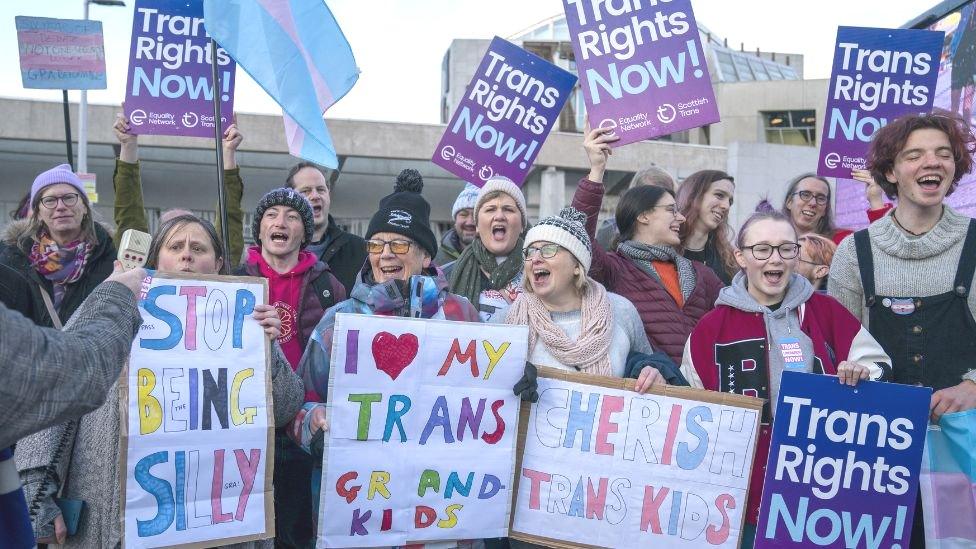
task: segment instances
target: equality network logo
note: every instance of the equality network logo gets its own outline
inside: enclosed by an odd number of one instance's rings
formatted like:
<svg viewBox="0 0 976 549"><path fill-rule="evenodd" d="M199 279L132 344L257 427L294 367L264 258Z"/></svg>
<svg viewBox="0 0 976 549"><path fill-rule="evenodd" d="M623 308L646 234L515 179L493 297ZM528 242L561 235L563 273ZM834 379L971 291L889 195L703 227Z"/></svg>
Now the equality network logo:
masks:
<svg viewBox="0 0 976 549"><path fill-rule="evenodd" d="M827 168L832 169L836 168L839 165L841 158L839 154L835 152L831 152L824 157L824 163Z"/></svg>

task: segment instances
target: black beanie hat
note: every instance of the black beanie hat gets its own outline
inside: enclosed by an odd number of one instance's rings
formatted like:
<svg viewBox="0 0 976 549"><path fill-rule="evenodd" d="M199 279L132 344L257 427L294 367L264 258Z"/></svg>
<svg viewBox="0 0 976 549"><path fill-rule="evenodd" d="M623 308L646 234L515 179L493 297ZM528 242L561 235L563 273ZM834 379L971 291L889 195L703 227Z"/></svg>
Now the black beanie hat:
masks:
<svg viewBox="0 0 976 549"><path fill-rule="evenodd" d="M380 232L389 232L403 235L412 239L428 252L431 258L435 257L437 252L437 241L430 227L430 205L421 195L423 184L422 176L417 170L408 168L401 171L396 180L393 193L381 199L378 210L371 219L366 235L367 239Z"/></svg>
<svg viewBox="0 0 976 549"><path fill-rule="evenodd" d="M301 246L303 248L312 241L314 232L314 222L312 206L304 196L293 189L282 187L270 191L261 198L255 211L252 226L252 235L256 243L261 246L259 235L261 220L266 210L274 206L284 206L289 207L297 211L302 219L304 227L304 239Z"/></svg>

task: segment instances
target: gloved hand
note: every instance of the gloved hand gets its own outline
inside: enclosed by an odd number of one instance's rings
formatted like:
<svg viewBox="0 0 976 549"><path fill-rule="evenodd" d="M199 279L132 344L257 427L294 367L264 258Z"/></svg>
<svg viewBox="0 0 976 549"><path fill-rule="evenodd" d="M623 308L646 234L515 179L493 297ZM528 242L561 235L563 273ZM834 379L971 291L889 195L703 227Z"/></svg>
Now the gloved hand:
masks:
<svg viewBox="0 0 976 549"><path fill-rule="evenodd" d="M316 463L321 463L323 458L324 446L324 430L320 429L313 435L309 446L311 454L315 460Z"/></svg>
<svg viewBox="0 0 976 549"><path fill-rule="evenodd" d="M526 362L523 376L515 385L513 388L514 395L518 396L524 401L533 402L537 402L539 397L538 392L538 383L537 378L538 374L537 367L530 362Z"/></svg>

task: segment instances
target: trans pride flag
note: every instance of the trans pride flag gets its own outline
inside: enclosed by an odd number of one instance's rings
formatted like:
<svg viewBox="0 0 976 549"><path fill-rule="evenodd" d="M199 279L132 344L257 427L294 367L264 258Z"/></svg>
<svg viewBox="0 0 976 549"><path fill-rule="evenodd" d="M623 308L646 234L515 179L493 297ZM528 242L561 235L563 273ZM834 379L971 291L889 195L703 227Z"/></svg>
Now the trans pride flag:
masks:
<svg viewBox="0 0 976 549"><path fill-rule="evenodd" d="M976 408L967 411L943 415L938 427L929 427L923 457L920 484L925 520L926 547L930 549L960 549L976 547L976 449Z"/></svg>
<svg viewBox="0 0 976 549"><path fill-rule="evenodd" d="M204 20L207 31L267 93L279 103L283 109L287 142L291 154L333 169L337 168L338 162L334 146L323 118L325 111L346 94L358 80L359 71L349 44L324 0L204 0Z"/></svg>

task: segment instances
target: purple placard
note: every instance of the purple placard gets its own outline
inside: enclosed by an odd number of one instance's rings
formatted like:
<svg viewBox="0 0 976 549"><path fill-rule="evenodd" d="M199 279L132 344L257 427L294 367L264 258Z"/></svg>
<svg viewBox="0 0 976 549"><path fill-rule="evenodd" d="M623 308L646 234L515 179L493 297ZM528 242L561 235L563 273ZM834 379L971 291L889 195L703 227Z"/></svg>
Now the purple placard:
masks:
<svg viewBox="0 0 976 549"><path fill-rule="evenodd" d="M212 90L211 45L203 24L203 0L137 0L134 15L126 96L124 110L130 122L133 133L201 137L214 137ZM226 128L232 119L236 63L223 49L217 48L217 57L222 87L220 92L222 128Z"/></svg>
<svg viewBox="0 0 976 549"><path fill-rule="evenodd" d="M855 387L842 385L835 376L786 371L783 375L777 406L755 541L755 548L862 547L909 548L923 448L928 421L931 389L892 383L862 381Z"/></svg>
<svg viewBox="0 0 976 549"><path fill-rule="evenodd" d="M15 20L20 56L20 64L23 87L30 89L105 89L107 85L102 25L100 21L55 19L49 18L17 16Z"/></svg>
<svg viewBox="0 0 976 549"><path fill-rule="evenodd" d="M944 33L929 30L838 27L837 40L821 141L818 174L823 176L849 178L853 169L864 169L866 156L871 138L878 129L903 114L931 112L935 92Z"/></svg>
<svg viewBox="0 0 976 549"><path fill-rule="evenodd" d="M614 147L713 123L720 120L708 70L690 0L635 2L628 0L613 3L602 0L563 0L590 125L616 128L615 133L621 139L610 144Z"/></svg>
<svg viewBox="0 0 976 549"><path fill-rule="evenodd" d="M521 186L543 143L558 119L559 114L577 79L574 75L496 36L492 41L436 149L432 158L433 162L464 180L480 187L493 175L503 175Z"/></svg>

